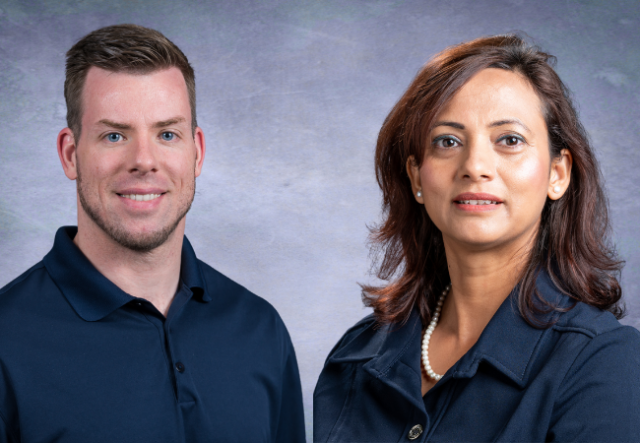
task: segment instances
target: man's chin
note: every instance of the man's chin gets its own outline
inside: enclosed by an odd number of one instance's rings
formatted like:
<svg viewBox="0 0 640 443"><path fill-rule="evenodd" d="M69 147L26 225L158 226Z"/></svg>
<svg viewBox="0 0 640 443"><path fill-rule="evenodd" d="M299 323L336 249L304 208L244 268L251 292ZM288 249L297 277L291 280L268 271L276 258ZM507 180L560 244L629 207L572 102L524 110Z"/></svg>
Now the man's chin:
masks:
<svg viewBox="0 0 640 443"><path fill-rule="evenodd" d="M119 245L132 251L143 253L150 252L166 243L175 232L182 218L177 219L176 221L170 224L152 229L148 227L133 226L122 223L115 223L114 220L108 221L98 217L91 217L94 222L111 240Z"/></svg>
<svg viewBox="0 0 640 443"><path fill-rule="evenodd" d="M115 242L126 248L136 252L149 252L159 247L164 244L175 230L175 225L170 229L163 229L159 231L150 233L138 233L122 230L115 230L106 232Z"/></svg>

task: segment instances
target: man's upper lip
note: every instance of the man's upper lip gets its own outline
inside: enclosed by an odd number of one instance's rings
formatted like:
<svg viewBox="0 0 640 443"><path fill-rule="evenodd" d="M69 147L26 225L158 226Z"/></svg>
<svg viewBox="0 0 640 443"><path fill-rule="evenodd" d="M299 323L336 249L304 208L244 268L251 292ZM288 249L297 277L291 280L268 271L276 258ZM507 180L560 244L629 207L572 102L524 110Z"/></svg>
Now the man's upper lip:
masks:
<svg viewBox="0 0 640 443"><path fill-rule="evenodd" d="M166 192L165 190L158 188L129 188L125 189L119 190L116 193L120 195L136 195L157 194L162 194Z"/></svg>
<svg viewBox="0 0 640 443"><path fill-rule="evenodd" d="M452 200L457 201L480 200L486 200L501 203L503 202L503 200L494 195L486 193L478 193L466 192L458 195Z"/></svg>

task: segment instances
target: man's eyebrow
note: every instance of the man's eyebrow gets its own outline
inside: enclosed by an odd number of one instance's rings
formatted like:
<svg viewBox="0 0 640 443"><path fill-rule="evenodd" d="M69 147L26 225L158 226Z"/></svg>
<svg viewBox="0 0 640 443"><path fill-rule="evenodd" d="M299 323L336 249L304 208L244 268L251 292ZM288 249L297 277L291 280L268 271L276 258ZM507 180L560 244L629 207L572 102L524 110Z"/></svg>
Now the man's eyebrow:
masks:
<svg viewBox="0 0 640 443"><path fill-rule="evenodd" d="M102 119L97 123L117 129L124 130L128 130L132 128L130 125L122 123L116 122L106 119Z"/></svg>
<svg viewBox="0 0 640 443"><path fill-rule="evenodd" d="M520 120L516 118L512 119L508 119L496 121L489 124L489 127L496 127L509 124L515 124L520 126L526 130L528 132L530 132L529 128Z"/></svg>
<svg viewBox="0 0 640 443"><path fill-rule="evenodd" d="M166 120L157 122L153 125L156 128L161 128L185 122L187 120L183 117L177 117Z"/></svg>

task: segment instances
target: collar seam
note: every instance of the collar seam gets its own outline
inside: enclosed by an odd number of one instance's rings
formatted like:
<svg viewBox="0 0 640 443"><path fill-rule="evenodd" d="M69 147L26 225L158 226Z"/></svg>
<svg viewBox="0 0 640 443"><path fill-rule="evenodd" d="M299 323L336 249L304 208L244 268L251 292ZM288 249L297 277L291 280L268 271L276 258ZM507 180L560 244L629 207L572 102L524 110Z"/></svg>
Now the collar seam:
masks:
<svg viewBox="0 0 640 443"><path fill-rule="evenodd" d="M382 377L382 376L386 377L391 367L395 365L400 359L404 354L409 347L413 339L416 334L415 329L416 329L416 325L413 326L414 329L411 334L411 336L405 343L401 350L397 353L395 357L387 366L383 371L378 371L377 369L373 368L380 374L378 378ZM373 358L380 357L379 351ZM420 319L418 319L417 324L421 325ZM391 333L393 331L388 331L387 334ZM421 328L418 329L421 331Z"/></svg>
<svg viewBox="0 0 640 443"><path fill-rule="evenodd" d="M571 332L580 333L592 338L598 335L596 331L586 327L572 326L568 326L555 325L551 328L560 332Z"/></svg>

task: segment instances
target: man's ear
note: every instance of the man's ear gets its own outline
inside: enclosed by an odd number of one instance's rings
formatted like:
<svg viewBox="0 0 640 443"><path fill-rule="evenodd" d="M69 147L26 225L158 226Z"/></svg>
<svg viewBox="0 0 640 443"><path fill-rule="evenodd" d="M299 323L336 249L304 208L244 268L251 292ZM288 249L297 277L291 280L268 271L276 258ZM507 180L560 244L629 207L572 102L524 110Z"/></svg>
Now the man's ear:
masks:
<svg viewBox="0 0 640 443"><path fill-rule="evenodd" d="M553 200L557 200L563 196L570 183L572 163L572 156L569 150L563 149L560 154L560 156L552 161L550 175L550 180L548 190L548 197Z"/></svg>
<svg viewBox="0 0 640 443"><path fill-rule="evenodd" d="M206 146L204 134L200 127L196 127L194 134L194 139L196 150L195 175L196 178L200 175L202 168L206 151Z"/></svg>
<svg viewBox="0 0 640 443"><path fill-rule="evenodd" d="M424 204L424 199L422 191L420 175L419 171L419 167L415 159L412 155L407 159L406 168L409 179L411 183L412 191L417 202Z"/></svg>
<svg viewBox="0 0 640 443"><path fill-rule="evenodd" d="M69 179L74 180L77 178L77 162L76 153L77 155L76 143L74 135L70 128L64 128L59 132L57 139L57 151L65 174Z"/></svg>

